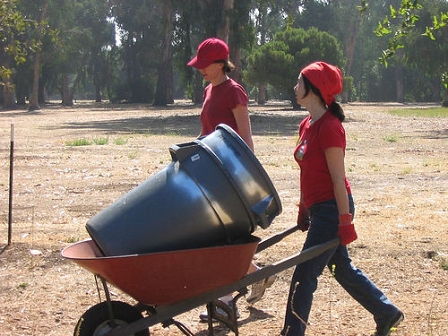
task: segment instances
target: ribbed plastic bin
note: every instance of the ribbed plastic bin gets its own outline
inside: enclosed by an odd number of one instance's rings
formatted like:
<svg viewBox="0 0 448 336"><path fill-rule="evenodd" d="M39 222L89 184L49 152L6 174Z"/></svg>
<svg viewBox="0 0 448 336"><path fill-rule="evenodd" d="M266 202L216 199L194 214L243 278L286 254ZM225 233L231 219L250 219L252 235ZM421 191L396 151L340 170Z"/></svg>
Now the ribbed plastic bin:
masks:
<svg viewBox="0 0 448 336"><path fill-rule="evenodd" d="M248 237L259 226L265 229L281 211L281 202L275 189L267 174L257 159L241 138L227 125L219 125L214 133L189 143L174 145L170 148L172 162L165 168L98 213L87 222L86 228L92 238L106 256L125 255L206 247L230 244Z"/></svg>

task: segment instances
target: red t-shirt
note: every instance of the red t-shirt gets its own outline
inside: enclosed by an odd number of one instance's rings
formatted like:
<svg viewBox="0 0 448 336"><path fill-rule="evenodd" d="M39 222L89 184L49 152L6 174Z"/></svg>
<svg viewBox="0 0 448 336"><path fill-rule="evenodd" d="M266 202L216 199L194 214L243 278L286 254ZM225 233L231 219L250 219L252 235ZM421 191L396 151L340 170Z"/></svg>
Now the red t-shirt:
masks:
<svg viewBox="0 0 448 336"><path fill-rule="evenodd" d="M330 112L328 110L323 116L314 123L310 125L310 116L304 119L301 123L299 129L299 143L294 152L294 157L300 167L300 180L302 197L306 207L308 208L315 204L330 200L335 199L333 184L325 156L325 149L332 147L339 147L343 149L345 155L346 142L345 131L340 120ZM345 176L345 183L348 195L351 193L349 180Z"/></svg>
<svg viewBox="0 0 448 336"><path fill-rule="evenodd" d="M239 105L248 106L248 97L243 87L232 79L229 79L216 86L209 84L204 90L202 111L200 116L202 127L202 135L206 135L213 132L218 124L223 123L229 126L238 133L237 125L232 110Z"/></svg>

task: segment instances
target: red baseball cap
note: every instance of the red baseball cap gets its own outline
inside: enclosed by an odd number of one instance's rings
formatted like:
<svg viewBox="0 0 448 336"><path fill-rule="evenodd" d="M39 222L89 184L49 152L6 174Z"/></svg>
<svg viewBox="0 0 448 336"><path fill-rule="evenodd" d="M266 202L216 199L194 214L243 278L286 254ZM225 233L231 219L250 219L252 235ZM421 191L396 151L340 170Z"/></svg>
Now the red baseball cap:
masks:
<svg viewBox="0 0 448 336"><path fill-rule="evenodd" d="M228 59L229 55L229 48L225 42L220 39L216 38L210 38L205 40L199 45L197 51L197 55L186 65L194 67L198 69L202 69L217 61L222 60Z"/></svg>
<svg viewBox="0 0 448 336"><path fill-rule="evenodd" d="M341 70L335 66L322 61L318 61L310 64L304 68L301 72L314 86L318 88L327 106L331 106L329 105L336 100L334 96L342 92L343 82L343 78Z"/></svg>

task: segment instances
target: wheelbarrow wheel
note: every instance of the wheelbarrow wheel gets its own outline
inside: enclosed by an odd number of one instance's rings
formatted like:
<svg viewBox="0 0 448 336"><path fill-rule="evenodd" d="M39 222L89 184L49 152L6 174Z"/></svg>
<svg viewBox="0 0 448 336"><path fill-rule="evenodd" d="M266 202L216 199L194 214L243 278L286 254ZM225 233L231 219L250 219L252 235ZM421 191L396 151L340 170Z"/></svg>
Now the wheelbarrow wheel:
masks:
<svg viewBox="0 0 448 336"><path fill-rule="evenodd" d="M134 307L126 303L119 301L111 301L114 318L113 324L110 318L108 308L108 303L105 301L93 306L86 311L78 321L74 333L75 336L99 336L103 335L117 327L129 324L143 318L140 312ZM149 336L149 330L145 329L135 334L135 336Z"/></svg>

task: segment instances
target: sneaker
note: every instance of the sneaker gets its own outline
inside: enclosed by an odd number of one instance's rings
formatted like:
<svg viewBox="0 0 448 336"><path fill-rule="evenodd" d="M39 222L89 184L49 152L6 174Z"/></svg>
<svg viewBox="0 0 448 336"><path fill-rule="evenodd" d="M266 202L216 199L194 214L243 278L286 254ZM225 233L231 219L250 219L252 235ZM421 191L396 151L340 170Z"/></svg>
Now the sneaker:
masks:
<svg viewBox="0 0 448 336"><path fill-rule="evenodd" d="M404 314L399 310L392 320L386 321L387 322L377 324L376 333L372 336L386 336L390 335L391 331L397 327L403 320L404 318Z"/></svg>
<svg viewBox="0 0 448 336"><path fill-rule="evenodd" d="M251 290L250 294L246 299L247 302L251 305L252 305L260 300L263 296L267 288L269 288L275 281L277 277L275 274L273 275L268 277L262 280L255 283L251 286Z"/></svg>
<svg viewBox="0 0 448 336"><path fill-rule="evenodd" d="M229 312L225 311L225 310L218 306L215 306L215 310L216 314L221 316L225 318L226 319L230 319L229 315L231 311L233 311L232 303L230 302L226 302L222 300L218 299L223 303L229 308ZM199 317L201 322L208 322L208 311L203 311L205 312L200 313ZM238 309L235 305L236 310L235 311L235 315L236 319L240 319L240 314ZM212 321L216 323L216 319L213 318Z"/></svg>

